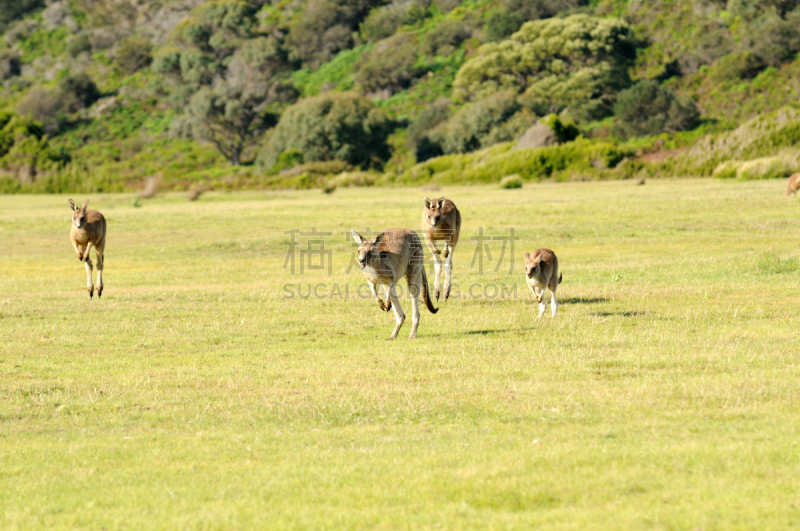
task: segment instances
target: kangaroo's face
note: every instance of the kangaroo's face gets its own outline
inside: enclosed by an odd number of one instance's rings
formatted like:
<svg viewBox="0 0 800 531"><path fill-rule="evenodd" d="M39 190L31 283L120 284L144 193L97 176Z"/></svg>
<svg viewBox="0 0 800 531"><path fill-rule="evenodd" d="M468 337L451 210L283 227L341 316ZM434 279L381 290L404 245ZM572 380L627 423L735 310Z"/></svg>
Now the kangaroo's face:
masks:
<svg viewBox="0 0 800 531"><path fill-rule="evenodd" d="M533 278L540 273L541 262L541 258L532 259L530 253L526 252L525 255L525 262L526 278Z"/></svg>
<svg viewBox="0 0 800 531"><path fill-rule="evenodd" d="M440 198L432 201L426 197L424 198L425 214L428 225L432 229L437 227L441 221L442 217L442 208L444 204L444 198Z"/></svg>
<svg viewBox="0 0 800 531"><path fill-rule="evenodd" d="M357 252L358 265L362 270L368 267L375 268L380 262L380 253L378 246L383 240L385 233L380 233L370 240L364 239L361 235L354 231L351 231L355 240L359 245Z"/></svg>
<svg viewBox="0 0 800 531"><path fill-rule="evenodd" d="M86 210L88 206L88 198L83 205L79 209L74 201L70 198L69 204L73 211L72 218L72 222L75 227L79 229L85 224L86 220Z"/></svg>

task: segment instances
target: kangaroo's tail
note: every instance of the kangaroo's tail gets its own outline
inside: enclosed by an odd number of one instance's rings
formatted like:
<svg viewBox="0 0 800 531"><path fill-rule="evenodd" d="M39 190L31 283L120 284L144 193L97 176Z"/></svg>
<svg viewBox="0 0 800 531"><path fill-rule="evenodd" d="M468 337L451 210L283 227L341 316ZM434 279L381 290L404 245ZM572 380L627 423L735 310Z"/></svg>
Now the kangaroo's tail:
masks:
<svg viewBox="0 0 800 531"><path fill-rule="evenodd" d="M560 273L559 276L558 281L559 285L562 281L563 279L563 274Z"/></svg>
<svg viewBox="0 0 800 531"><path fill-rule="evenodd" d="M432 302L430 298L427 277L424 266L422 266L421 268L422 276L421 274L422 280L421 284L422 292L427 309L433 314L437 313L438 309L434 307Z"/></svg>

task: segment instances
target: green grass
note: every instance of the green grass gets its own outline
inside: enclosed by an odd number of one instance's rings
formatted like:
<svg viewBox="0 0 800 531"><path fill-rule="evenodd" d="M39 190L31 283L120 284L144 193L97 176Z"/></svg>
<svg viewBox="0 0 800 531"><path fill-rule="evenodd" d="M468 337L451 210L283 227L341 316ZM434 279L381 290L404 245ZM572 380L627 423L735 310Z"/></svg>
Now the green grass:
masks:
<svg viewBox="0 0 800 531"><path fill-rule="evenodd" d="M797 479L800 469L798 309L798 202L784 197L783 182L708 180L531 184L519 190L479 187L446 187L436 192L413 189L340 189L330 196L316 191L212 193L191 204L177 193L132 206L132 195L91 195L91 202L108 220L104 298L90 301L84 288L85 274L69 243L67 196L0 196L0 231L9 243L0 260L0 522L3 529L60 528L339 528L784 529L798 525ZM454 198L464 218L453 271L461 295L473 284L517 286L517 298L454 297L434 316L423 309L418 340L409 341L410 321L395 342L386 342L394 321L370 300L284 298L286 283L347 285L352 292L364 282L356 271L345 274L350 248L343 234L353 228L418 227L423 194ZM558 319L539 319L522 277L523 251L551 247L558 255L563 276ZM333 251L332 275L314 270L299 278L284 269L286 229L332 230L325 247ZM511 225L519 236L514 274L469 268L479 227L488 235L505 234ZM500 244L489 246L496 261Z"/></svg>

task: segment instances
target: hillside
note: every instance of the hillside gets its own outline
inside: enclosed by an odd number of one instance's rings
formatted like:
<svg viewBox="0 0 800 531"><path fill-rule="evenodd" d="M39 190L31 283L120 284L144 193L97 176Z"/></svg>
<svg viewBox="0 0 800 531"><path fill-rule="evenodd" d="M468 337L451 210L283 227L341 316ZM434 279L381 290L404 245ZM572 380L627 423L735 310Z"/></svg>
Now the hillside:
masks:
<svg viewBox="0 0 800 531"><path fill-rule="evenodd" d="M638 175L711 174L716 166L692 164L701 149L752 119L772 113L797 119L789 109L800 101L800 2L584 1L550 2L513 0L400 0L375 4L360 0L243 0L132 2L108 0L0 0L0 192L122 191L141 188L147 176L157 177L163 189L301 188L358 184L409 184L427 180L492 182L513 171L526 179L624 178ZM526 130L542 119L573 134L558 137L562 145L540 150L510 150ZM747 160L779 155L798 146L798 128L788 127L779 143L759 142ZM516 160L498 170L445 173L487 153L498 155ZM796 170L791 159L774 176Z"/></svg>

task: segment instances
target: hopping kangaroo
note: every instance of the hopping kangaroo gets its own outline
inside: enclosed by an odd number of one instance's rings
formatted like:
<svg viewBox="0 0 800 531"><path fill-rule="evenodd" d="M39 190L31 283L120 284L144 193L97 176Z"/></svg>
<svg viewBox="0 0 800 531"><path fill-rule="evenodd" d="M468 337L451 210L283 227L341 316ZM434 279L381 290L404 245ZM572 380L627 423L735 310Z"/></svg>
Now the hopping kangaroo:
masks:
<svg viewBox="0 0 800 531"><path fill-rule="evenodd" d="M796 194L800 186L800 173L795 173L788 179L786 196L788 196L792 194Z"/></svg>
<svg viewBox="0 0 800 531"><path fill-rule="evenodd" d="M449 297L451 286L452 262L452 255L455 247L458 242L462 216L453 202L443 197L432 200L425 197L422 224L427 244L432 253L435 268L434 295L438 302L440 294L440 278L442 265L441 252L436 246L435 241L440 240L445 241L443 255L445 262L445 286L444 297L446 301Z"/></svg>
<svg viewBox="0 0 800 531"><path fill-rule="evenodd" d="M545 289L549 288L551 292L551 307L552 317L556 318L558 305L556 297L557 286L561 283L563 277L559 274L558 260L553 251L548 249L537 249L532 256L527 251L524 254L526 265L526 281L539 304L539 319L543 316L546 306L543 301L543 297Z"/></svg>
<svg viewBox="0 0 800 531"><path fill-rule="evenodd" d="M104 251L106 231L106 222L104 217L100 212L93 210L87 210L89 199L79 208L71 198L68 203L73 211L70 238L79 260L84 262L87 274L87 288L91 299L94 291L92 280L93 265L89 255L90 248L94 244L98 273L97 277L98 285L97 293L100 298L103 290L102 276L104 264Z"/></svg>
<svg viewBox="0 0 800 531"><path fill-rule="evenodd" d="M395 288L398 281L405 275L412 304L412 327L410 339L416 338L420 315L418 297L421 291L427 308L432 313L439 311L434 308L429 295L427 279L424 267L424 256L420 240L415 232L407 229L390 229L378 234L368 241L356 232L352 231L353 236L358 245L358 263L368 282L371 290L382 310L387 311L394 309L396 324L389 339L395 339L405 319ZM376 284L382 284L387 292L388 305L383 303L376 290Z"/></svg>

